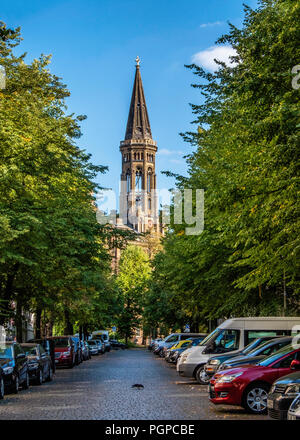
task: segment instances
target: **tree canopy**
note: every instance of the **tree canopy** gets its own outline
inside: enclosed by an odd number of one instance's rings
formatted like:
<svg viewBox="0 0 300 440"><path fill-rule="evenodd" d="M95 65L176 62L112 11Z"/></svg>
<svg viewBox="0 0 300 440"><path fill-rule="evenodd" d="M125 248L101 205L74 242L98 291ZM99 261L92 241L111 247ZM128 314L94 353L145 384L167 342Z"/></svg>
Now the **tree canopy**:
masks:
<svg viewBox="0 0 300 440"><path fill-rule="evenodd" d="M217 43L230 45L237 52L229 64L218 62L218 68L213 74L194 64L187 66L198 79L192 86L201 92L202 102L191 105L196 130L182 134L184 139L192 145L195 151L187 156L188 174L186 178L177 176L177 188L205 189L205 228L203 233L197 236L185 236L184 225L172 225L164 241L164 249L155 261L152 292L157 292L159 304L170 304L175 313L171 319L167 310L159 319L180 326L182 322L182 315L197 325L210 319L239 315L275 315L284 313L299 314L299 293L297 256L299 247L299 115L299 91L292 87L292 68L299 63L300 56L299 41L300 4L291 0L261 0L256 11L246 6L243 27L239 29L230 24L228 34L220 37ZM287 297L287 308L283 310L285 292Z"/></svg>

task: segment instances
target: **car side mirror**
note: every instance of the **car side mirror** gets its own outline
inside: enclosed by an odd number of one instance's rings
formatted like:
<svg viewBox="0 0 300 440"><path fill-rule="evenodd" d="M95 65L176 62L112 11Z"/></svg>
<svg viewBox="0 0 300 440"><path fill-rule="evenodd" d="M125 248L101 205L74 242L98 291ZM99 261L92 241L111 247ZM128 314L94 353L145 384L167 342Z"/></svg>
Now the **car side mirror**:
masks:
<svg viewBox="0 0 300 440"><path fill-rule="evenodd" d="M298 360L294 360L291 362L290 369L295 370L300 370L300 361Z"/></svg>

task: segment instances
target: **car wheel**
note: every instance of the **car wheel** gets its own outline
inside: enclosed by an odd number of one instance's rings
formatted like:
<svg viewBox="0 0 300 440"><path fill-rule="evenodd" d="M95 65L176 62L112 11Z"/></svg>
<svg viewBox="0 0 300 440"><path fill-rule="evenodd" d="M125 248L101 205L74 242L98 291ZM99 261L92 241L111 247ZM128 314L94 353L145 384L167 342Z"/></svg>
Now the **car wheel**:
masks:
<svg viewBox="0 0 300 440"><path fill-rule="evenodd" d="M0 383L0 399L1 401L4 397L4 382L2 377L1 376Z"/></svg>
<svg viewBox="0 0 300 440"><path fill-rule="evenodd" d="M46 379L47 382L51 382L53 379L53 371L51 366L49 365L48 375Z"/></svg>
<svg viewBox="0 0 300 440"><path fill-rule="evenodd" d="M195 379L196 377L197 382L203 385L208 385L211 378L212 377L208 376L204 369L204 364L197 369L197 370L195 374Z"/></svg>
<svg viewBox="0 0 300 440"><path fill-rule="evenodd" d="M249 412L256 414L262 414L267 412L267 399L269 388L266 384L256 384L246 389L243 400L243 405L245 409Z"/></svg>
<svg viewBox="0 0 300 440"><path fill-rule="evenodd" d="M25 380L22 385L23 389L28 389L30 385L30 381L28 372L27 371Z"/></svg>
<svg viewBox="0 0 300 440"><path fill-rule="evenodd" d="M43 381L43 377L42 370L39 370L37 375L36 382L37 385L42 385Z"/></svg>

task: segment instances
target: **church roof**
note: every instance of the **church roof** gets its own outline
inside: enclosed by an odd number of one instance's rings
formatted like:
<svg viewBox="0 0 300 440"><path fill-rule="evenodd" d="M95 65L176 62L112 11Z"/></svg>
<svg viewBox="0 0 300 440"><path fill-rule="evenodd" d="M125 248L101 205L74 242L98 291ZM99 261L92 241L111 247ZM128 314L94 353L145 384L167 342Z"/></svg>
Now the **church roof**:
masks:
<svg viewBox="0 0 300 440"><path fill-rule="evenodd" d="M140 71L139 61L139 57L137 57L136 69L133 89L130 106L128 119L125 137L125 140L132 139L152 139L150 124L148 114L143 87Z"/></svg>

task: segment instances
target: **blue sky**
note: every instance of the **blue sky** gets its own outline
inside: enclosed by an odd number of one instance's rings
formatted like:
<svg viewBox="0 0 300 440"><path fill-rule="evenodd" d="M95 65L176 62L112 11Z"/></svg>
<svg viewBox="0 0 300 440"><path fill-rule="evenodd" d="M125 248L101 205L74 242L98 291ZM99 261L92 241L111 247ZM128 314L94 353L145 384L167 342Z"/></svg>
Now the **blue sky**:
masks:
<svg viewBox="0 0 300 440"><path fill-rule="evenodd" d="M192 129L190 123L193 119L189 103L200 103L199 91L190 87L194 75L183 66L193 60L209 69L213 69L212 61L214 53L213 48L216 39L228 30L227 20L240 27L243 15L243 0L61 0L1 0L1 18L9 27L21 26L24 40L19 51L28 52L28 61L42 53L52 55L51 71L61 77L71 91L71 96L67 101L68 111L77 114L85 114L89 117L82 125L83 135L78 144L91 153L93 162L109 166L109 172L97 180L103 185L117 190L121 167L119 144L124 137L134 76L135 56L141 56L141 70L153 137L158 143L159 150L156 163L158 187L170 188L174 182L160 173L164 170L170 170L176 173L185 174L186 168L183 156L191 151L191 147L182 141L178 133ZM257 4L257 0L247 0L247 4L253 7Z"/></svg>

